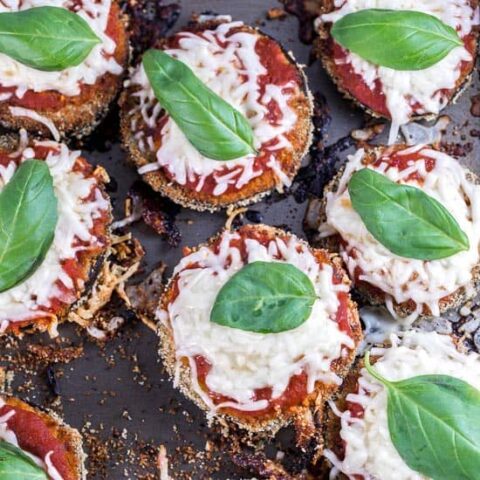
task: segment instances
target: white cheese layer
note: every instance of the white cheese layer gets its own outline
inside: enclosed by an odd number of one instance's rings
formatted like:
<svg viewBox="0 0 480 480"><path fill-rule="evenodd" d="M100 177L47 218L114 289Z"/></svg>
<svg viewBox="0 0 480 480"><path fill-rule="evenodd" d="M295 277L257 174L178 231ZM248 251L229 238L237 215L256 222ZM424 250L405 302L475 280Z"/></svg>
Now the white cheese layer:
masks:
<svg viewBox="0 0 480 480"><path fill-rule="evenodd" d="M294 129L298 115L289 107L289 100L299 89L298 85L290 84L281 85L267 84L264 93L260 93L260 78L267 73L255 48L259 34L248 32L239 32L227 36L232 29L243 25L242 22L223 23L215 29L196 34L189 32L179 32L179 48L166 50L166 52L189 66L193 71L208 87L245 116L251 124L254 134L254 145L257 150L262 149L273 157L281 149L292 147L285 135ZM213 175L215 186L213 194L217 196L222 195L230 185L239 190L264 172L255 165L255 156L251 155L228 161L216 161L203 156L193 147L173 120L169 117L161 132L161 145L156 154L157 162L140 168L139 173L143 174L163 167L167 169L176 183L181 185L198 180L197 191L201 191L206 178ZM142 65L133 72L129 85L142 87L134 94L140 103L130 114L140 111L146 125L151 129L155 128L162 112L161 106L156 99ZM132 128L140 149L144 151L153 149L153 138L141 130L137 132L137 122L133 119ZM269 105L273 100L281 114L279 120L274 124L268 119ZM276 174L279 188L289 183L288 176L267 165Z"/></svg>
<svg viewBox="0 0 480 480"><path fill-rule="evenodd" d="M4 54L0 54L0 85L4 87L15 87L15 93L17 97L22 98L26 91L42 92L50 90L56 91L67 96L74 96L80 94L80 88L82 84L93 85L97 79L107 73L118 75L122 73L123 69L113 57L117 45L106 33L112 0L83 0L79 2L75 0L5 0L0 3L0 12L10 12L44 6L51 6L65 8L73 11L87 21L94 32L102 42L94 47L84 62L77 66L68 68L62 71L47 72L37 70L22 64Z"/></svg>
<svg viewBox="0 0 480 480"><path fill-rule="evenodd" d="M417 71L398 71L385 67L375 65L350 52L347 53L346 62L351 64L355 72L361 76L369 88L374 89L376 80L381 80L382 90L386 98L386 104L392 119L392 126L390 134L390 143L394 143L401 125L408 123L414 112L413 106L416 102L422 106L418 114L438 114L442 108L446 106L448 100L440 91L444 89L453 89L461 75L461 62L472 60L471 54L463 47L457 47L438 63L426 69ZM321 16L319 22L334 23L346 15L361 10L374 8L379 9L410 10L419 11L437 17L444 23L456 29L462 38L469 34L474 26L479 24L478 11L473 10L469 0L335 0L334 4L337 10Z"/></svg>
<svg viewBox="0 0 480 480"><path fill-rule="evenodd" d="M338 233L346 243L341 252L350 274L353 278L357 266L361 268L360 280L367 282L383 291L387 296L387 306L393 314L392 298L399 304L413 299L417 306L417 311L411 320L422 311L424 305L428 306L434 316L440 314L439 303L440 299L453 293L461 287L470 287L472 280L472 270L479 262L480 228L480 187L476 185L468 178L466 170L453 158L445 154L426 147L419 146L406 149L403 154L419 150L424 159L414 162L407 169L400 171L395 167L387 167L387 163L383 162L380 167L369 167L387 176L390 180L400 183L405 183L422 189L425 193L439 201L453 216L469 239L470 248L447 258L431 261L425 261L400 257L394 254L381 244L369 233L360 217L352 207L347 187L348 182L354 172L363 168L364 151L360 150L350 156L336 192L328 192L326 196L326 223L319 228L323 236ZM429 159L435 159L435 168L427 173L424 162ZM423 186L416 180L406 178L416 172L423 181Z"/></svg>
<svg viewBox="0 0 480 480"><path fill-rule="evenodd" d="M168 307L167 311L158 311L158 318L170 325L173 333L178 368L183 356L190 360L192 380L195 390L212 411L227 405L243 410L260 410L269 406L266 400L254 401L255 390L267 387L272 387L272 400L280 397L285 391L292 376L305 372L308 376L308 393L312 392L316 381L339 384L341 380L331 370L332 361L342 356L346 348L354 348L354 341L339 329L336 317L339 302L337 296L339 292L349 290L347 285L333 285L332 280L333 268L325 264L319 265L304 243L293 237L285 241L279 238L269 242L267 248L253 238L244 240L249 263L256 261L279 261L289 263L297 267L310 278L319 297L307 321L295 329L277 334L261 334L226 327L210 322L210 313L219 290L237 272L244 266L239 250L229 244L232 240L240 238L238 233L224 232L217 255L209 247L202 247L196 252L184 257L174 271L178 278L179 295ZM232 398L234 402L215 406L212 401L198 385L194 359L198 355L205 357L212 367L206 378L206 384L210 391ZM186 269L190 264L198 262L199 268Z"/></svg>
<svg viewBox="0 0 480 480"><path fill-rule="evenodd" d="M48 452L43 461L41 459L27 451L22 449L23 453L29 457L41 468L46 472L51 480L63 480L63 478L53 464L51 458L53 451ZM11 410L0 418L0 439L20 448L15 432L8 427L8 420L14 416L16 411ZM0 396L0 409L5 405L5 401Z"/></svg>
<svg viewBox="0 0 480 480"><path fill-rule="evenodd" d="M366 480L374 479L381 480L423 480L427 478L409 468L397 452L390 438L387 417L387 393L385 387L370 376L366 370L362 368L359 380L359 391L348 395L347 400L361 405L364 409L364 418L352 418L349 411L336 412L341 418L341 428L340 435L345 444L345 457L342 462L328 449L325 454L335 467L335 471L341 471L353 480L355 474L364 476ZM381 356L375 364L375 368L382 376L391 381L397 381L421 375L432 374L449 375L460 379L480 390L480 356L475 353L461 353L457 350L450 337L432 332L420 332L410 331L404 334L401 341L396 336L392 336L393 347L384 349L379 348L373 349L372 354Z"/></svg>
<svg viewBox="0 0 480 480"><path fill-rule="evenodd" d="M69 151L66 145L53 142L37 142L35 146L45 146L54 149L48 155L46 161L53 178L54 189L58 204L58 219L54 240L43 262L33 275L20 284L0 294L0 323L2 331L6 329L9 323L41 317L43 312L51 305L51 299L56 298L66 303L72 303L77 297L67 292L61 286L72 291L76 286L61 265L65 260L75 258L77 252L102 247L97 238L90 232L96 219L109 210L110 206L93 178L85 178L82 173L72 171L74 164L80 155L80 151ZM0 166L0 192L12 177L17 167L16 161L20 155L22 161L36 156L33 148L24 148L12 155L12 160L7 167ZM85 200L93 190L94 194L93 200ZM77 244L81 241L82 245Z"/></svg>

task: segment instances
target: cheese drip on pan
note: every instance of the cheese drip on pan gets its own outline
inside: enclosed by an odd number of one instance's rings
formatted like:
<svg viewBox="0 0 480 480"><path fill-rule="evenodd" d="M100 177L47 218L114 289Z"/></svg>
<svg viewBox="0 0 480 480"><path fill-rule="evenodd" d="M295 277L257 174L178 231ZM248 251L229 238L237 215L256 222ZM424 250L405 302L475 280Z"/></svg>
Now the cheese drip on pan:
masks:
<svg viewBox="0 0 480 480"><path fill-rule="evenodd" d="M320 227L321 236L327 236L338 233L346 244L341 246L341 253L351 276L355 276L357 268L361 269L359 279L379 288L386 294L386 305L394 316L392 300L399 304L413 299L417 307L416 312L407 320L412 321L422 312L424 305L428 306L433 315L438 316L440 312L439 301L463 287L472 289L472 270L479 262L480 226L480 187L474 184L467 172L456 160L444 153L421 146L405 149L402 153L406 155L418 151L423 158L414 162L407 168L402 171L383 162L377 167L368 166L398 183L405 183L422 189L425 193L439 201L453 216L469 238L470 246L469 251L463 251L441 260L425 261L400 257L394 254L381 244L369 233L360 217L352 207L347 187L348 182L354 172L363 168L362 160L364 156L363 148L350 156L336 192L327 192L326 197L326 208L327 222ZM436 162L433 170L427 172L425 163L432 159ZM422 185L416 180L406 178L415 173L421 179Z"/></svg>
<svg viewBox="0 0 480 480"><path fill-rule="evenodd" d="M47 473L51 480L63 480L63 478L53 464L51 459L53 451L48 452L43 461L36 456L27 451L22 449L23 453L29 457L41 468ZM4 415L0 417L0 439L20 448L15 432L8 427L8 420L14 416L16 411L11 410ZM0 409L5 405L5 401L0 397Z"/></svg>
<svg viewBox="0 0 480 480"><path fill-rule="evenodd" d="M50 90L55 91L67 96L79 95L81 84L91 85L95 84L98 78L108 73L118 75L122 73L123 69L113 57L117 45L106 33L112 0L19 0L0 1L0 12L10 12L44 6L62 7L73 11L85 20L102 42L95 46L85 60L80 65L68 68L62 71L45 72L37 70L22 64L6 55L0 53L0 86L5 87L15 87L15 93L17 97L22 98L26 91L43 92Z"/></svg>
<svg viewBox="0 0 480 480"><path fill-rule="evenodd" d="M461 77L461 65L463 61L471 61L472 57L465 47L456 47L446 57L436 64L426 69L418 71L399 71L373 64L348 51L345 61L352 65L355 72L361 76L368 87L373 90L377 81L381 82L383 92L386 98L386 104L392 118L392 124L389 142L394 143L401 125L408 123L414 112L413 105L418 104L422 107L415 112L420 115L429 113L438 114L448 101L441 91L445 89L455 89L457 80ZM335 0L334 4L337 10L321 16L318 21L324 23L334 23L346 15L355 12L366 9L386 9L419 11L437 17L444 23L456 29L462 38L471 33L474 26L479 24L478 9L474 11L467 0Z"/></svg>
<svg viewBox="0 0 480 480"><path fill-rule="evenodd" d="M48 141L36 142L34 146L52 148L46 159L53 179L54 189L58 204L58 221L53 242L43 262L33 275L18 285L0 294L0 330L5 330L10 323L41 317L43 311L47 312L53 298L66 303L71 303L77 298L63 288L71 289L75 287L72 279L64 269L62 265L66 260L75 258L79 251L105 247L91 232L95 220L110 210L109 203L104 197L94 178L85 178L82 173L73 171L74 164L80 155L80 151L70 151L66 145ZM0 165L0 192L12 177L18 166L14 160L21 156L22 161L35 157L35 149L25 147L12 155L12 161L6 166Z"/></svg>
<svg viewBox="0 0 480 480"><path fill-rule="evenodd" d="M255 49L259 36L251 32L239 32L227 36L232 29L243 26L242 22L223 23L214 30L207 30L199 34L188 32L180 32L179 48L171 49L166 52L188 65L203 82L223 99L248 118L254 133L254 145L257 150L262 150L270 154L267 167L274 171L280 186L289 186L290 180L281 170L274 153L285 148L293 148L285 135L293 129L297 120L297 115L289 105L289 100L294 92L298 91L298 85L291 83L283 85L267 84L264 93L260 95L260 77L268 73ZM164 167L181 186L200 178L196 187L197 191L201 191L206 178L213 174L215 185L213 195L220 196L233 184L239 190L264 172L254 166L256 156L252 155L229 161L216 161L205 157L195 149L172 119L168 118L161 131L161 145L156 154L157 162L140 168L139 173L143 174ZM161 107L156 99L142 65L133 74L130 85L142 87L134 95L138 97L140 104L131 113L140 111L147 127L154 130L162 113ZM153 147L153 138L138 130L136 138L140 149L144 151ZM278 122L274 123L267 118L270 102L274 102L281 113ZM135 118L132 122L132 131L137 131Z"/></svg>
<svg viewBox="0 0 480 480"><path fill-rule="evenodd" d="M293 330L275 334L262 334L225 327L210 322L210 313L219 290L237 272L244 266L239 249L230 245L231 241L240 238L237 233L224 232L217 254L205 246L183 258L175 270L174 276L178 274L178 297L168 305L167 311L158 311L158 318L170 325L173 333L178 370L183 357L188 357L194 390L211 410L229 406L244 411L261 410L269 406L267 400L254 401L255 390L272 387L272 400L280 397L285 391L292 376L305 372L308 376L308 393L312 392L316 381L340 384L341 380L331 369L332 361L341 357L345 347L354 348L354 341L340 330L336 318L339 302L337 296L339 292L348 290L347 285L333 285L333 271L331 265L319 264L305 245L295 238L271 240L266 247L254 239L244 239L249 263L256 261L278 261L290 263L298 268L310 278L319 298L314 304L311 314L305 323ZM210 391L229 397L234 401L215 406L204 390L199 386L194 358L199 355L203 357L212 365L206 377L206 385ZM198 268L188 269L190 264L199 264Z"/></svg>
<svg viewBox="0 0 480 480"><path fill-rule="evenodd" d="M345 456L342 462L330 449L324 453L334 466L333 474L340 471L353 480L357 479L356 475L362 475L365 479L392 480L423 480L427 478L409 468L397 452L390 438L387 417L387 390L370 376L366 370L362 368L359 380L359 392L347 394L347 401L361 405L364 410L364 418L353 418L348 410L339 413L332 401L332 407L341 420L340 438L345 442ZM463 354L457 350L450 337L432 332L421 332L409 331L403 335L402 340L392 334L392 348L373 348L372 355L381 356L374 366L382 376L391 381L397 381L420 375L433 374L449 375L463 380L479 390L480 386L480 356L475 353Z"/></svg>

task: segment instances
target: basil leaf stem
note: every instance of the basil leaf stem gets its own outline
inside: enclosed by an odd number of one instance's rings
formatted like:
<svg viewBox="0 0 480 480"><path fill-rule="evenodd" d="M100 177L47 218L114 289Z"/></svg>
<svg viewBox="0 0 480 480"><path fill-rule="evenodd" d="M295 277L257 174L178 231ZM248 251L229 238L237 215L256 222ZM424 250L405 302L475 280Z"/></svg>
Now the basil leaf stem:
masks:
<svg viewBox="0 0 480 480"><path fill-rule="evenodd" d="M37 270L43 261L53 241L58 218L57 207L57 200L54 192L53 181L49 168L44 161L36 160L27 160L22 163L0 193L0 292L6 291L25 280Z"/></svg>
<svg viewBox="0 0 480 480"><path fill-rule="evenodd" d="M313 284L307 275L293 265L286 263L256 261L245 266L230 278L217 295L210 317L211 322L224 326L259 333L278 333L296 328L303 324L309 317L317 297Z"/></svg>
<svg viewBox="0 0 480 480"><path fill-rule="evenodd" d="M365 9L345 15L332 25L331 34L335 41L346 49L358 55L371 63L397 70L413 71L426 69L437 63L447 56L453 49L464 45L455 29L445 24L435 16L417 11L403 10Z"/></svg>
<svg viewBox="0 0 480 480"><path fill-rule="evenodd" d="M0 52L23 64L38 70L47 71L61 71L70 67L76 66L83 62L90 53L94 46L102 42L84 19L75 13L64 8L49 6L43 6L20 11L0 13Z"/></svg>
<svg viewBox="0 0 480 480"><path fill-rule="evenodd" d="M457 221L441 203L418 188L403 184L398 184L372 169L364 168L354 173L349 181L348 188L353 209L359 214L367 229L375 239L393 253L402 257L429 261L449 257L459 252L468 250L470 246L468 237L461 229Z"/></svg>
<svg viewBox="0 0 480 480"><path fill-rule="evenodd" d="M49 478L44 470L39 467L35 462L18 447L10 443L0 439L0 478L3 480L46 480Z"/></svg>
<svg viewBox="0 0 480 480"><path fill-rule="evenodd" d="M387 404L388 426L392 443L403 460L411 469L435 480L477 480L480 466L480 391L460 379L446 375L422 375L395 382L386 380L370 363L369 351L364 358L365 368L375 379L384 385L387 391Z"/></svg>
<svg viewBox="0 0 480 480"><path fill-rule="evenodd" d="M226 161L256 153L253 144L253 131L248 121L243 115L204 84L187 65L160 50L152 49L146 52L143 57L143 67L158 101L181 130L189 141L202 155L213 160Z"/></svg>

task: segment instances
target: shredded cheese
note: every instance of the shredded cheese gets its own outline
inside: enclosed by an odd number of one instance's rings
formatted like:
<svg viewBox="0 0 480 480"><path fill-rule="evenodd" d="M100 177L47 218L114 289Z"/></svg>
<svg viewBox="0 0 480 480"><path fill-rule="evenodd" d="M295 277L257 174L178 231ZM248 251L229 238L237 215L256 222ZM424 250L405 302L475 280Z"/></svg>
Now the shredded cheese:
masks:
<svg viewBox="0 0 480 480"><path fill-rule="evenodd" d="M352 207L347 187L348 182L354 172L363 168L364 149L359 150L349 159L336 191L326 193L326 223L320 226L320 232L323 237L338 233L346 244L341 246L341 254L353 279L358 266L361 270L360 279L382 290L386 295L386 305L395 316L392 300L399 304L411 300L417 305L417 310L407 321L413 321L426 305L434 316L440 315L439 301L444 297L452 294L462 287L469 288L472 283L472 270L479 262L480 228L480 187L473 182L468 173L455 159L444 153L422 146L415 146L402 151L404 155L418 150L423 159L411 163L409 167L401 171L388 164L388 159L377 167L368 166L398 183L405 183L422 189L425 193L439 201L453 216L469 238L470 246L469 250L460 252L450 257L439 260L425 261L400 257L392 253L370 234L360 217ZM426 162L431 159L435 160L435 167L429 173L426 169ZM421 182L408 177L414 173L418 174Z"/></svg>
<svg viewBox="0 0 480 480"><path fill-rule="evenodd" d="M366 479L423 480L427 478L410 469L402 459L392 443L389 433L387 415L387 393L385 388L362 368L359 378L359 392L347 394L347 401L361 405L364 410L364 418L353 418L349 411L339 412L332 401L332 407L341 420L340 438L345 442L345 458L341 460L330 450L325 450L325 455L338 471L342 472L352 480L356 479L355 475L362 475ZM480 388L480 356L475 353L462 353L457 350L450 337L433 332L409 331L403 335L401 340L393 334L391 338L392 344L390 348L374 348L371 354L381 356L375 364L375 369L385 378L391 381L397 381L421 375L432 374L448 375L461 379L478 389Z"/></svg>
<svg viewBox="0 0 480 480"><path fill-rule="evenodd" d="M292 330L275 334L262 334L224 327L210 322L210 312L220 289L230 278L244 266L239 250L230 243L240 237L238 233L223 232L218 253L206 246L183 258L174 271L174 277L178 275L178 296L166 309L157 312L157 318L171 327L174 339L178 372L182 358L187 357L190 365L191 381L194 390L212 411L228 406L245 411L262 410L268 406L268 400L254 401L255 390L267 387L272 388L272 400L280 397L285 391L292 376L305 372L308 376L308 393L312 392L316 381L338 384L342 381L331 369L332 361L339 358L355 345L351 337L340 330L336 319L339 292L349 288L345 285L334 285L332 280L333 270L330 265L318 263L306 245L294 237L285 241L279 238L272 240L265 246L253 239L243 239L249 263L256 261L277 261L290 263L305 273L312 281L319 298L314 304L310 317L300 326ZM206 385L210 391L229 397L233 401L215 406L205 391L198 385L196 368L194 358L198 355L204 357L212 366L206 377ZM198 268L187 268L193 264L198 264Z"/></svg>
<svg viewBox="0 0 480 480"><path fill-rule="evenodd" d="M77 159L80 155L80 151L69 151L66 145L51 141L35 142L34 148L26 148L17 154L16 161L20 157L22 161L35 157L35 147L45 147L53 149L45 159L53 178L54 189L58 202L58 221L53 242L43 262L33 275L20 284L0 294L0 321L9 323L32 319L49 315L48 309L54 298L66 303L71 303L77 299L69 293L72 288L80 288L84 285L74 285L72 279L64 269L62 265L66 260L75 258L79 251L105 247L91 232L94 220L109 210L110 206L93 178L85 178L81 172L74 172L73 168ZM13 157L11 162L6 166L0 166L0 192L12 177L18 166ZM87 200L93 190L93 198Z"/></svg>
<svg viewBox="0 0 480 480"><path fill-rule="evenodd" d="M10 112L14 116L30 118L32 120L42 124L46 126L50 131L54 140L59 142L60 138L60 134L53 121L42 115L32 110L20 107L9 107Z"/></svg>
<svg viewBox="0 0 480 480"><path fill-rule="evenodd" d="M5 87L15 87L15 93L18 98L22 98L27 91L42 92L52 90L68 96L78 95L82 84L94 85L98 78L108 73L120 75L124 69L117 63L113 56L116 49L116 44L106 33L112 0L42 0L10 0L0 2L0 12L9 12L23 10L43 6L54 6L68 9L74 11L86 21L102 42L94 47L84 62L77 66L68 68L62 71L45 72L37 70L22 64L6 55L0 53L0 86Z"/></svg>
<svg viewBox="0 0 480 480"><path fill-rule="evenodd" d="M291 82L284 85L267 84L264 93L260 93L260 79L267 71L255 49L259 37L257 33L247 32L228 33L234 28L243 26L242 22L222 23L214 30L206 30L201 33L182 32L178 33L179 47L165 51L188 65L207 86L249 119L253 130L255 148L271 154L274 161L263 167L274 171L280 188L290 183L290 179L281 169L275 157L281 149L292 149L286 135L296 126L297 114L288 103L293 94L298 92L299 86ZM179 185L197 181L196 190L201 191L207 178L212 177L216 186L212 195L221 196L231 184L239 190L264 172L255 165L255 156L251 155L228 161L216 161L205 157L194 148L170 116L161 130L161 145L156 154L156 162L145 165L138 170L141 174L165 168ZM140 111L145 125L151 130L156 128L163 113L161 106L156 99L142 65L133 71L127 85L140 87L133 95L138 98L138 105L130 112L131 116ZM140 149L144 151L153 147L153 137L144 131L134 117L130 125ZM272 102L277 105L280 112L279 120L275 123L267 118Z"/></svg>
<svg viewBox="0 0 480 480"><path fill-rule="evenodd" d="M380 80L386 100L387 107L392 119L392 125L389 142L394 143L397 137L400 125L407 124L414 113L414 105L418 103L421 107L417 114L437 114L445 107L448 99L440 90L449 89L454 89L461 74L461 64L465 61L471 61L472 57L465 47L457 47L438 63L426 69L417 71L399 71L373 64L348 51L345 61L351 64L355 72L360 75L370 89L374 89L375 82ZM334 4L336 9L331 13L323 15L318 19L317 23L334 23L348 14L369 8L419 11L436 17L446 24L456 29L462 38L471 33L474 26L479 24L478 10L473 9L469 0L335 0Z"/></svg>

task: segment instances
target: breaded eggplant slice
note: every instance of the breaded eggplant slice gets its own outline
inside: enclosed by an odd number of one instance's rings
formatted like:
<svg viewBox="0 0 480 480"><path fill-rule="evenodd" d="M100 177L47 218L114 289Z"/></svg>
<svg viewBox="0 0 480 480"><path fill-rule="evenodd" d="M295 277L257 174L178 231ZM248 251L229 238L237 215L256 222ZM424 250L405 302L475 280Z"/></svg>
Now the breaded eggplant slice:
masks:
<svg viewBox="0 0 480 480"><path fill-rule="evenodd" d="M409 10L418 10L435 16L447 24L456 28L464 43L464 47L454 49L447 57L429 69L410 72L398 72L371 64L350 53L334 41L330 33L333 23L346 14L368 8L372 8L371 3L346 0L339 8L330 0L321 0L323 13L317 20L317 29L319 36L314 45L314 50L340 92L363 108L372 116L391 119L394 125L392 137L396 136L399 126L413 119L434 117L446 106L457 99L464 87L468 84L475 66L478 46L478 0L443 0L434 4L426 0L420 2L411 0L404 2L397 7L392 7L391 2L382 7L382 1L378 1L375 8L393 8Z"/></svg>
<svg viewBox="0 0 480 480"><path fill-rule="evenodd" d="M324 460L325 477L330 468L335 467L338 472L337 478L341 480L371 478L382 480L389 480L393 471L398 480L417 478L428 478L411 470L397 452L389 436L386 411L387 405L384 388L366 372L363 360L359 360L345 379L337 397L326 408L324 436ZM480 385L480 356L475 353L468 353L456 338L434 332L429 332L410 330L395 340L396 344L372 349L371 363L385 379L395 381L422 375L448 375L461 379L478 389Z"/></svg>
<svg viewBox="0 0 480 480"><path fill-rule="evenodd" d="M95 278L109 252L111 241L110 233L111 213L110 201L103 185L109 180L104 168L91 166L78 152L72 151L65 145L50 141L30 140L24 134L22 137L6 136L0 137L0 159L2 183L10 178L11 174L24 159L33 158L46 161L50 168L58 205L58 218L54 239L44 261L32 275L15 287L0 293L0 332L12 332L19 335L25 326L40 331L48 330L51 335L55 335L57 324L66 317L77 300L88 293L87 287Z"/></svg>
<svg viewBox="0 0 480 480"><path fill-rule="evenodd" d="M102 40L102 44L94 48L90 54L80 67L75 67L59 72L48 72L34 71L10 59L7 63L4 56L0 56L0 125L16 131L23 127L30 132L45 137L56 136L56 129L63 140L72 137L81 138L90 134L105 116L111 103L115 100L121 88L129 57L129 44L125 18L116 0L101 0L98 4L91 2L84 12L88 19L94 14L98 20L88 20L91 27ZM64 0L65 7L73 9L84 8L81 3ZM2 66L6 70L14 67L17 73L13 80L3 71ZM31 0L32 5L43 2ZM2 6L5 11L10 10Z"/></svg>
<svg viewBox="0 0 480 480"><path fill-rule="evenodd" d="M265 436L273 435L280 428L304 418L312 411L320 412L325 402L338 388L349 369L362 335L356 304L351 300L348 292L350 284L338 257L324 250L312 250L308 244L293 235L272 227L261 225L249 225L235 231L225 230L203 245L187 250L164 291L157 315L161 343L160 352L167 369L181 391L210 416L229 428L241 427L244 433ZM260 258L264 261L278 261L292 264L308 275L317 291L323 290L309 317L299 328L274 334L254 333L217 325L209 321L209 315L217 294L224 283L241 267ZM321 358L322 367L314 363Z"/></svg>
<svg viewBox="0 0 480 480"><path fill-rule="evenodd" d="M191 67L196 75L210 88L246 116L253 127L255 148L261 153L225 162L208 159L199 153L160 106L154 95L141 64L132 70L128 86L121 96L121 127L123 143L131 160L146 181L157 191L184 206L197 210L213 211L233 205L242 206L257 201L276 188L280 190L290 185L311 142L312 120L312 102L303 70L276 41L254 28L240 22L226 23L207 21L193 26L159 43L156 48L167 50Z"/></svg>
<svg viewBox="0 0 480 480"><path fill-rule="evenodd" d="M480 224L474 206L480 199L480 189L476 175L461 165L456 159L430 146L411 147L401 144L390 147L372 147L358 150L326 188L320 206L320 244L340 253L347 267L355 288L372 305L386 305L393 315L413 321L419 316L438 316L450 309L459 307L476 294L480 273L480 260L478 250L480 242L479 232ZM399 257L388 250L369 234L359 215L353 210L347 190L348 179L355 171L367 167L372 168L393 180L419 188L440 202L453 216L469 238L470 246L468 250L440 260L425 261Z"/></svg>
<svg viewBox="0 0 480 480"><path fill-rule="evenodd" d="M11 443L14 437L17 448L21 448L24 452L34 456L35 462L40 464L50 478L61 478L65 480L86 480L85 455L82 444L82 438L79 432L66 424L54 413L36 408L14 397L8 396L0 396L0 416L8 434L1 439Z"/></svg>

